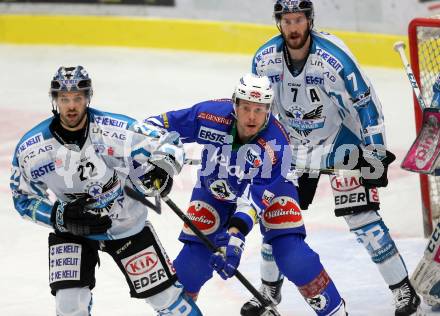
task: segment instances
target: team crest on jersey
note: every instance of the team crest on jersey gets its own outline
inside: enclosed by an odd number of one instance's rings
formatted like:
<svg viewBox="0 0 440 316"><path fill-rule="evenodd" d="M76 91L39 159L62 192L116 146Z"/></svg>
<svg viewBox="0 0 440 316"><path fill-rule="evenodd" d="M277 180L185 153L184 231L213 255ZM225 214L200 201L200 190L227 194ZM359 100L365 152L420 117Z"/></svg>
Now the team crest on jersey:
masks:
<svg viewBox="0 0 440 316"><path fill-rule="evenodd" d="M121 196L122 190L120 182L117 176L116 172L114 172L113 176L107 183L103 184L99 182L89 182L86 186L87 193L65 193L65 196L70 200L74 200L80 198L86 198L86 197L95 199L92 203L87 206L90 208L89 212L93 214L108 214L110 210L114 204L116 199Z"/></svg>
<svg viewBox="0 0 440 316"><path fill-rule="evenodd" d="M217 211L209 204L205 202L201 201L192 201L187 211L187 215L188 217L196 227L206 235L214 233L218 228L220 224L220 217ZM190 235L195 235L189 227L185 224L183 228L183 232Z"/></svg>
<svg viewBox="0 0 440 316"><path fill-rule="evenodd" d="M217 181L213 181L210 185L210 189L215 198L216 198L223 201L232 201L236 199L236 195L231 189L226 180L215 180Z"/></svg>
<svg viewBox="0 0 440 316"><path fill-rule="evenodd" d="M311 298L306 298L307 301L310 306L317 312L321 312L325 310L328 306L330 301L327 293L323 294L319 294Z"/></svg>
<svg viewBox="0 0 440 316"><path fill-rule="evenodd" d="M295 106L285 111L289 125L293 129L300 135L306 137L315 129L323 128L325 121L326 117L322 115L323 105L319 105L319 106L309 112L305 112L302 108Z"/></svg>
<svg viewBox="0 0 440 316"><path fill-rule="evenodd" d="M303 221L300 208L297 203L292 197L286 196L279 196L272 199L271 203L264 212L262 220L265 227L272 229L282 229L299 227L303 225Z"/></svg>
<svg viewBox="0 0 440 316"><path fill-rule="evenodd" d="M363 93L359 94L354 98L352 98L353 105L356 109L363 108L367 107L368 104L371 100L371 95L370 88L369 88Z"/></svg>

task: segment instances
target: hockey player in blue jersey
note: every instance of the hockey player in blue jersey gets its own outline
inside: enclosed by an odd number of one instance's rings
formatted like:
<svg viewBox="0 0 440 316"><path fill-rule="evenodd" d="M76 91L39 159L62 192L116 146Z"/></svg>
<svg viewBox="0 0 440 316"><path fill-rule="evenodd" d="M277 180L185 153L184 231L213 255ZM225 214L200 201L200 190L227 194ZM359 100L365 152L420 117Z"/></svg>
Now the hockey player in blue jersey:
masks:
<svg viewBox="0 0 440 316"><path fill-rule="evenodd" d="M198 182L192 193L191 200L187 213L192 222L209 238L215 242L217 246L225 249L225 255L212 253L187 227L183 228L180 238L184 245L174 262L178 276L185 289L195 299L203 284L209 280L215 270L225 279L232 277L239 265L245 242L245 237L256 223L260 222L260 229L265 241L273 247L273 257L285 276L297 286L301 294L318 315L346 315L344 304L334 284L320 262L319 257L307 244L304 240L306 234L294 184L283 177L290 169L290 149L286 132L279 122L270 113L273 96L273 92L268 78L249 74L242 77L236 88L232 99L214 100L199 103L190 108L165 113L159 116L151 117L145 121L179 133L183 142L190 143L194 142L204 145L202 156L202 167L199 173Z"/></svg>
<svg viewBox="0 0 440 316"><path fill-rule="evenodd" d="M125 277L132 297L143 299L153 307L159 315L202 315L193 300L183 292L183 287L178 281L172 264L147 218L147 209L140 203L124 195L123 186L129 186L145 194L151 194L155 191L153 183L159 181L161 194L168 194L172 185L172 175L180 171L183 160L183 150L177 134L160 132L154 127L138 123L127 116L103 112L89 107L92 91L92 81L83 66L59 68L51 83L50 91L54 116L40 123L24 135L17 145L12 164L11 186L15 208L22 217L54 229L49 235L49 284L56 303L56 316L87 316L91 314L92 300L91 290L95 287L95 267L99 262L98 249L111 255ZM48 190L54 193L56 199L54 203L49 199Z"/></svg>
<svg viewBox="0 0 440 316"><path fill-rule="evenodd" d="M347 149L351 149L352 155L348 157L354 170L359 170L357 175L336 173L330 177L335 201L335 216L343 216L358 242L365 247L395 297L395 315L409 315L414 313L420 301L408 279L407 269L385 224L379 214L379 199L377 187L386 187L388 165L395 159L394 155L386 150L384 122L380 103L373 88L351 53L342 41L335 36L314 30L314 10L312 0L277 0L274 5L274 15L277 26L281 34L272 38L258 49L253 59L252 70L256 74L269 76L274 86L274 113L289 133L295 167L309 170L335 168L343 164ZM261 271L262 281L261 292L275 301L280 302L282 281L278 267L272 259L272 248L263 242ZM298 189L301 208L306 210L313 199L320 174L308 171L298 178ZM262 314L261 306L254 298L243 306L241 314L245 316Z"/></svg>

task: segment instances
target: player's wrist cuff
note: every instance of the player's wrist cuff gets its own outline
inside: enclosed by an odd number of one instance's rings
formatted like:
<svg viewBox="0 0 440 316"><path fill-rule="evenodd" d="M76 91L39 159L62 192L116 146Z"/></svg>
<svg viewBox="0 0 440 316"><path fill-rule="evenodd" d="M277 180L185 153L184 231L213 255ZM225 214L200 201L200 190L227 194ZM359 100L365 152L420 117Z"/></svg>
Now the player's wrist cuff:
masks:
<svg viewBox="0 0 440 316"><path fill-rule="evenodd" d="M250 230L247 224L243 219L236 217L232 217L229 224L228 229L232 227L233 227L237 228L240 232L242 234L245 236L249 233Z"/></svg>

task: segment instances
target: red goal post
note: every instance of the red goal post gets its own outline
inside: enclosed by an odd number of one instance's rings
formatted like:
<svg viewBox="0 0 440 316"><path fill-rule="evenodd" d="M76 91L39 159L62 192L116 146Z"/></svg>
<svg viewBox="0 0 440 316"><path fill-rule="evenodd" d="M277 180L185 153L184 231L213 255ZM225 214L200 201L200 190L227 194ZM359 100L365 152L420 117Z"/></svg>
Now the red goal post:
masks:
<svg viewBox="0 0 440 316"><path fill-rule="evenodd" d="M416 79L419 85L423 97L428 107L433 95L432 86L440 70L440 16L428 18L416 18L411 21L408 28L409 45L411 65ZM440 177L420 175L420 181L422 202L423 222L425 237L429 237L432 233L433 223L439 220L440 216ZM422 112L418 104L416 96L414 96L414 106L417 134L420 130L422 121Z"/></svg>

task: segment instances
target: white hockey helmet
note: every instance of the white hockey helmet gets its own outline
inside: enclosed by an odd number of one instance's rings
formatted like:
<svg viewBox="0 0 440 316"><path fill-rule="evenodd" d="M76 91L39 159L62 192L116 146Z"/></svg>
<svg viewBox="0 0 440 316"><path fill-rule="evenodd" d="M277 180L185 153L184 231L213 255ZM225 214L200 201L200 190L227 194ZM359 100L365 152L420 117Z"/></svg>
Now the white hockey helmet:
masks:
<svg viewBox="0 0 440 316"><path fill-rule="evenodd" d="M267 76L258 76L254 74L250 73L240 78L240 82L236 85L234 93L232 98L234 103L234 107L238 105L238 99L246 100L257 103L266 104L268 105L268 109L269 111L273 101L274 93L270 80Z"/></svg>

